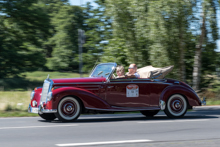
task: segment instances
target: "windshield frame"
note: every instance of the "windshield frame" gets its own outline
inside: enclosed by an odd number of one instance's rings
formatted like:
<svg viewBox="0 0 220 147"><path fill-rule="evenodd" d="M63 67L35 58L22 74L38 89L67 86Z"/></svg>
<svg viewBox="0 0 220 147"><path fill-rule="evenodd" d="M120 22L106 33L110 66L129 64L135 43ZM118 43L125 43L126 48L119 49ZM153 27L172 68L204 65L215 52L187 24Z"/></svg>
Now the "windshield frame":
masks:
<svg viewBox="0 0 220 147"><path fill-rule="evenodd" d="M117 64L113 62L111 63L101 63L96 66L91 73L89 77L94 77L92 76L93 74L96 70L98 66L108 65L112 65L113 68L112 69L109 75L105 77L107 81L108 80L109 80L112 75L114 72L117 66Z"/></svg>

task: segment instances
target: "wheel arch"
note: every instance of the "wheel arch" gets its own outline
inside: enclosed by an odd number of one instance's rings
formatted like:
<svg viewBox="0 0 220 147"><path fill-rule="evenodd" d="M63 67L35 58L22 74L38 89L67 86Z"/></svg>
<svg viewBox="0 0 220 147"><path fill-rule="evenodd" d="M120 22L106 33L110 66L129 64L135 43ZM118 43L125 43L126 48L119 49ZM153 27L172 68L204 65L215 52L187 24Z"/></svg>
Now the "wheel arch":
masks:
<svg viewBox="0 0 220 147"><path fill-rule="evenodd" d="M201 105L201 101L200 99L195 92L195 91L192 90L183 86L179 85L180 86L170 86L163 90L163 91L160 96L160 100L162 100L166 102L167 102L167 101L172 95L177 94L181 95L186 99L188 107L188 109L192 108L192 106L199 106Z"/></svg>
<svg viewBox="0 0 220 147"><path fill-rule="evenodd" d="M62 99L68 96L76 98L80 101L84 110L87 108L92 108L109 109L110 107L110 105L98 96L91 92L83 89L72 87L61 87L63 88L59 88L53 91L53 96L52 101L53 105L53 109L56 109L58 105L61 100Z"/></svg>
<svg viewBox="0 0 220 147"><path fill-rule="evenodd" d="M82 107L82 112L84 112L85 108L84 104L80 98L74 95L67 95L61 98L60 99L58 103L59 104L61 100L67 97L71 97L77 99Z"/></svg>

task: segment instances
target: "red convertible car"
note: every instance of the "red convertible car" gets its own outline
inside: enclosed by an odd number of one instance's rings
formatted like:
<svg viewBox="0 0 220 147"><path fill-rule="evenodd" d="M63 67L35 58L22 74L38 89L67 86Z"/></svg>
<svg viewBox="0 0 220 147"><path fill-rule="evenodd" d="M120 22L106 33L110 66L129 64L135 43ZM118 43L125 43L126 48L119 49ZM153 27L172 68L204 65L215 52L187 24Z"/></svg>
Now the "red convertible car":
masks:
<svg viewBox="0 0 220 147"><path fill-rule="evenodd" d="M117 63L103 63L96 66L88 78L76 78L54 79L49 79L49 76L44 82L43 87L38 87L31 93L31 102L29 105L28 111L32 113L38 113L41 118L48 120L53 120L57 118L62 121L73 121L77 119L81 113L88 112L114 112L139 111L146 116L154 116L162 109L169 118L178 118L184 116L188 109L192 109L193 106L201 106L203 102L199 98L194 90L188 85L180 81L162 78L163 79L155 79L154 77L148 78L113 78Z"/></svg>

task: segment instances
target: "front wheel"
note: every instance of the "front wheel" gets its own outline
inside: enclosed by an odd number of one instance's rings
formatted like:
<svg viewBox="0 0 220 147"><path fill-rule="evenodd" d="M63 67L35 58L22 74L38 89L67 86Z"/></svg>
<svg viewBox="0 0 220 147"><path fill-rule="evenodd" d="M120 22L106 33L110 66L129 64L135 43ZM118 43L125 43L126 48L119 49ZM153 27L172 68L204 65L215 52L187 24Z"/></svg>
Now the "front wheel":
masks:
<svg viewBox="0 0 220 147"><path fill-rule="evenodd" d="M175 94L170 97L169 98L167 102L166 107L164 111L166 115L170 118L179 118L184 116L187 110L187 103L186 99L181 95L179 94Z"/></svg>
<svg viewBox="0 0 220 147"><path fill-rule="evenodd" d="M140 111L141 113L147 117L152 117L158 113L160 111L158 110L147 110L143 111Z"/></svg>
<svg viewBox="0 0 220 147"><path fill-rule="evenodd" d="M38 112L38 115L42 118L46 120L50 120L50 121L55 119L57 117L53 114L55 113L47 113L39 114Z"/></svg>
<svg viewBox="0 0 220 147"><path fill-rule="evenodd" d="M61 100L58 105L57 113L55 114L59 120L69 122L67 121L72 121L76 120L79 116L81 112L81 105L78 99L77 99L73 97L66 97L62 99Z"/></svg>

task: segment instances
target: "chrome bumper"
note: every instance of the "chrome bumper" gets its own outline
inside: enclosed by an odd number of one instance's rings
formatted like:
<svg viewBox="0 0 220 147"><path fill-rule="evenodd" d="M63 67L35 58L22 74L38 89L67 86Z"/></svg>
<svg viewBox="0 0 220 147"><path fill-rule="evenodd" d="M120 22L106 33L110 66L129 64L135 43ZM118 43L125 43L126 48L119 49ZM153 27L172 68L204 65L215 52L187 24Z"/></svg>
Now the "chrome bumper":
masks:
<svg viewBox="0 0 220 147"><path fill-rule="evenodd" d="M160 99L159 105L161 110L165 110L166 105L165 101L161 100Z"/></svg>
<svg viewBox="0 0 220 147"><path fill-rule="evenodd" d="M57 111L57 109L45 109L41 106L43 105L39 105L38 107L31 107L30 103L29 105L28 110L29 113L37 113L41 114L46 113L56 113Z"/></svg>
<svg viewBox="0 0 220 147"><path fill-rule="evenodd" d="M201 105L205 106L206 104L206 99L205 96L201 102Z"/></svg>

